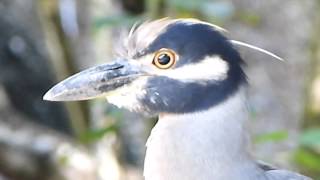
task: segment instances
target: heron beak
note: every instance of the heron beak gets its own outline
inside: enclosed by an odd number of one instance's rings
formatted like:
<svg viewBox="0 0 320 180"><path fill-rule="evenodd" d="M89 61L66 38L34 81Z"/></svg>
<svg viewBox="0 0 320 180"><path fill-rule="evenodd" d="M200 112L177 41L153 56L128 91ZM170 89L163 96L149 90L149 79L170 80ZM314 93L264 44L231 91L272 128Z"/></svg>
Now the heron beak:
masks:
<svg viewBox="0 0 320 180"><path fill-rule="evenodd" d="M131 64L127 61L119 61L117 62L105 64L90 68L86 70L80 72L64 80L56 85L52 88L44 95L43 99L50 101L70 101L85 100L92 99L97 97L102 96L109 92L128 84L138 77L142 75L136 65Z"/></svg>

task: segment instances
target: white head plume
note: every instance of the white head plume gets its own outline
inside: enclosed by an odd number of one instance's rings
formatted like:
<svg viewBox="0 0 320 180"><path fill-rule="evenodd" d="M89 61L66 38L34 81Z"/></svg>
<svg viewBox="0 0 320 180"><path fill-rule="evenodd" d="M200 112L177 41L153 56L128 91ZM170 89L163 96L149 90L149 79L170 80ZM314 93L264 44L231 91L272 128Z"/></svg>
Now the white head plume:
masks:
<svg viewBox="0 0 320 180"><path fill-rule="evenodd" d="M270 53L272 52L266 50L250 44L235 40L229 40L232 44L241 46L245 47L261 52L277 59L281 61L285 61L280 57L278 56L273 53Z"/></svg>

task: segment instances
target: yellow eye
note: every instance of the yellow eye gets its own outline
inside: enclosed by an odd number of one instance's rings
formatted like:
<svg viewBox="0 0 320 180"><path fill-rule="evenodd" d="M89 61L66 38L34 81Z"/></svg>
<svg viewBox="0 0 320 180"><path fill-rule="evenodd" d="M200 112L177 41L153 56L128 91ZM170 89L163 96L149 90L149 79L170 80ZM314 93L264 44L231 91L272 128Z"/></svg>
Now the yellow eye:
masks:
<svg viewBox="0 0 320 180"><path fill-rule="evenodd" d="M160 69L167 69L173 66L176 62L176 57L177 57L176 53L172 50L163 48L156 52L153 60L153 64Z"/></svg>

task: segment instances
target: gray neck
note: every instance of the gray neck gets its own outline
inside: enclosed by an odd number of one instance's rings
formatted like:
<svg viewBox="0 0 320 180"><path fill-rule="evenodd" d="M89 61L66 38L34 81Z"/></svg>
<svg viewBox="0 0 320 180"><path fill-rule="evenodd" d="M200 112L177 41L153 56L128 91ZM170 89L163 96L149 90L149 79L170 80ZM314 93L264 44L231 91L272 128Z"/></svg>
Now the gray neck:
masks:
<svg viewBox="0 0 320 180"><path fill-rule="evenodd" d="M244 92L242 91L230 97L227 101L205 111L187 114L169 114L161 115L148 140L147 145L144 174L146 180L175 180L182 179L186 180L191 179L236 179L241 179L240 176L249 179L258 174L250 175L242 172L256 172L257 168L255 164L252 160L247 150L248 144L248 140L245 125L247 118L248 120Z"/></svg>

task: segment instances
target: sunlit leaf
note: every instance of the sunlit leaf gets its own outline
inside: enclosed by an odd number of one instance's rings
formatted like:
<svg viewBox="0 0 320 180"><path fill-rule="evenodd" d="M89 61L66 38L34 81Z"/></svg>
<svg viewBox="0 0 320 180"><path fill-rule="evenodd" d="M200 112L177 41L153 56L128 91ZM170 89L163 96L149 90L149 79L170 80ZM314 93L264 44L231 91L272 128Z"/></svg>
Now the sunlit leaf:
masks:
<svg viewBox="0 0 320 180"><path fill-rule="evenodd" d="M274 131L276 132L267 133L256 136L254 140L255 143L259 143L272 142L277 142L285 140L288 138L288 132L286 131Z"/></svg>
<svg viewBox="0 0 320 180"><path fill-rule="evenodd" d="M99 140L107 134L109 133L113 133L117 130L117 126L115 125L111 125L113 126L109 126L104 128L92 130L90 130L83 134L80 139L83 143L91 143Z"/></svg>
<svg viewBox="0 0 320 180"><path fill-rule="evenodd" d="M320 171L320 156L318 154L311 152L308 151L304 149L300 149L295 152L294 157L295 162L306 169Z"/></svg>

